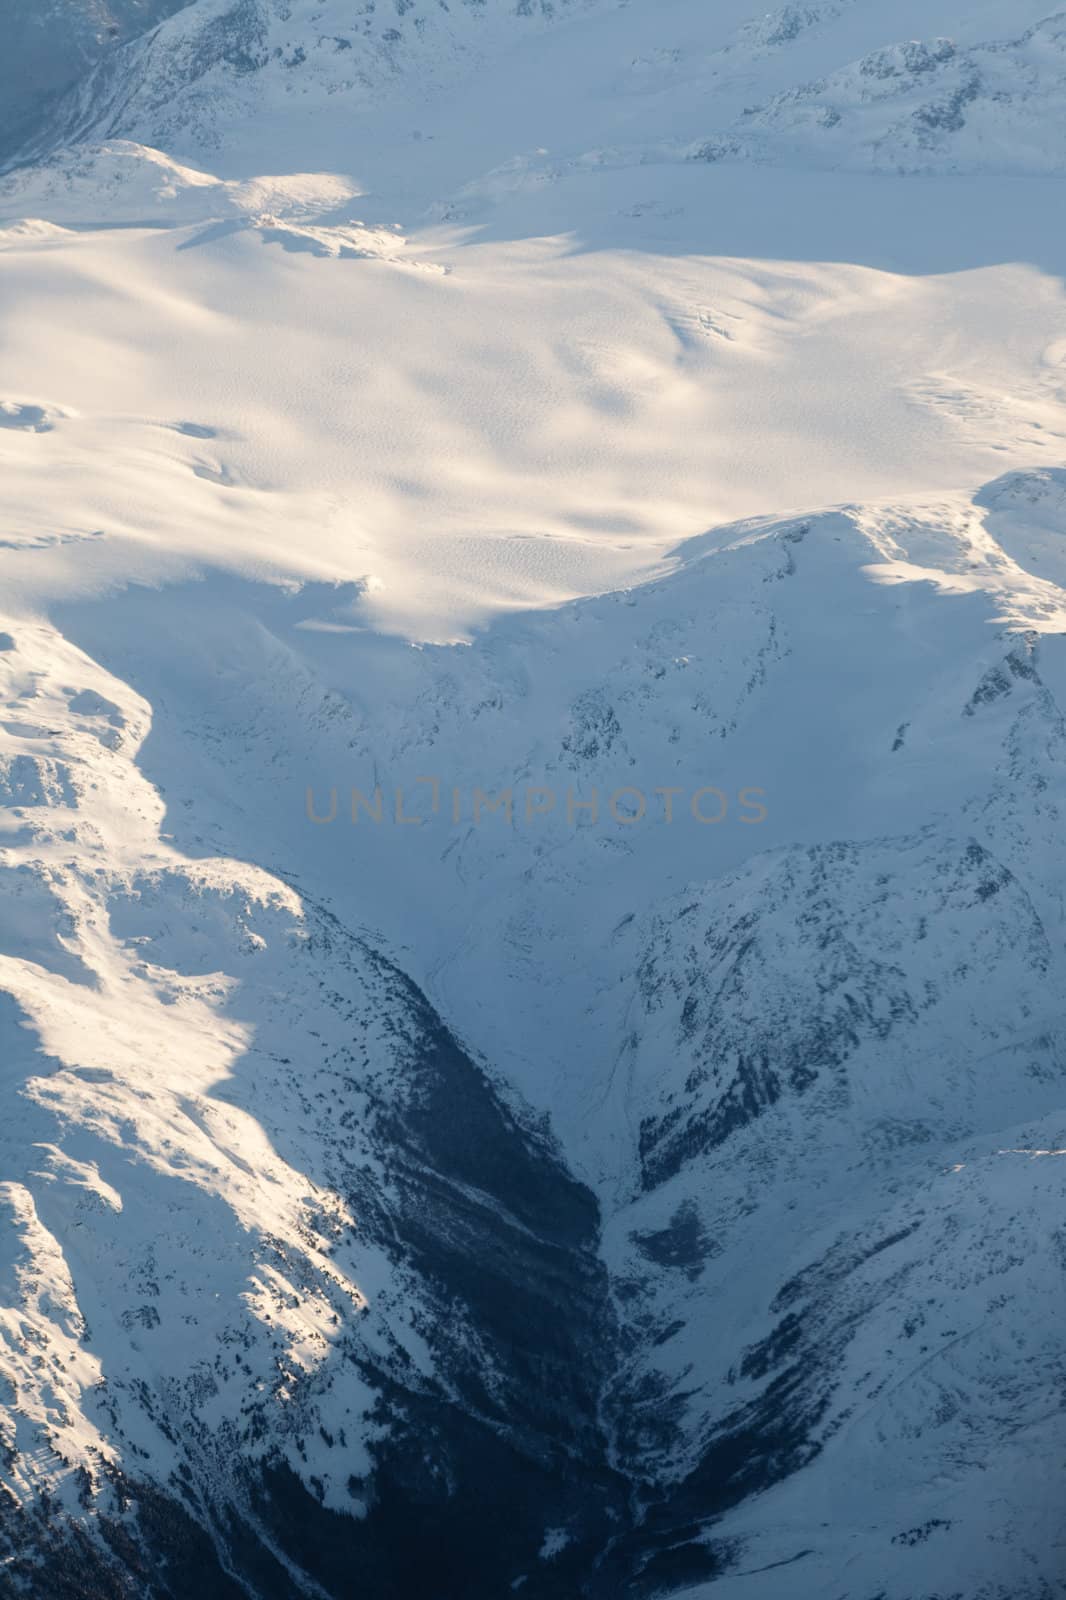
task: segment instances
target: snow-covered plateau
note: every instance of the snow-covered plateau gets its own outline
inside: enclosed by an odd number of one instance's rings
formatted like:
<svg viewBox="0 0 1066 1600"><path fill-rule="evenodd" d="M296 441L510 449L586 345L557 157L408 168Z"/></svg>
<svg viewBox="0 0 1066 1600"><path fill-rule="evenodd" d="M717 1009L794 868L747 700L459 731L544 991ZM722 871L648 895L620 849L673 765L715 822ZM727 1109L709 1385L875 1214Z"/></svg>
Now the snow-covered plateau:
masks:
<svg viewBox="0 0 1066 1600"><path fill-rule="evenodd" d="M736 0L9 0L0 6L0 1378L0 1595L24 1600L645 1600L1059 1600L1066 1582L1066 15L1027 0L813 0L764 13Z"/></svg>

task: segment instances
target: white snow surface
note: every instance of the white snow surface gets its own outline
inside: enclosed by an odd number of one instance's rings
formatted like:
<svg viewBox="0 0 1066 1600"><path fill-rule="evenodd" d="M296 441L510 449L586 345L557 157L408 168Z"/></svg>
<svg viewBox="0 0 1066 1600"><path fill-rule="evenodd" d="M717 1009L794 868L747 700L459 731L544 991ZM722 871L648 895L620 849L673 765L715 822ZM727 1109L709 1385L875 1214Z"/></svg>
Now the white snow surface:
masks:
<svg viewBox="0 0 1066 1600"><path fill-rule="evenodd" d="M735 1558L703 1596L1046 1598L1059 1584L1066 1149L1066 721L1066 16L1025 0L840 0L759 13L743 0L404 7L353 23L351 4L196 1L89 75L62 110L56 144L0 179L0 1074L0 1484L23 1503L47 1489L79 1516L77 1472L112 1460L165 1485L176 1461L161 1415L218 1452L276 1448L333 1508L354 1510L346 1478L369 1470L371 1391L337 1352L348 1337L429 1370L417 1284L352 1234L340 1173L322 1159L336 1051L350 1047L377 1077L398 1071L388 1024L392 1000L369 965L325 975L305 951L315 906L368 935L410 973L515 1104L544 1119L604 1210L603 1248L628 1340L617 1439L669 1484L748 1414L780 1340L806 1372L798 1391L820 1454L707 1529ZM343 1414L349 1455L303 1440ZM345 1161L373 1164L356 1125Z"/></svg>

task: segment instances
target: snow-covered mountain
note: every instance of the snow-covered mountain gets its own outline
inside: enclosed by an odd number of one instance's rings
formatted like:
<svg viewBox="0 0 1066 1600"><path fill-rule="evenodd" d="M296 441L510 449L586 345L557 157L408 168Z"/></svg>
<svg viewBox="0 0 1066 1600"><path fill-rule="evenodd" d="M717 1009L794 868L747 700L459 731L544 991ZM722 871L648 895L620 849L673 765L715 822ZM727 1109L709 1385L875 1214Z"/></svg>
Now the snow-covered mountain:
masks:
<svg viewBox="0 0 1066 1600"><path fill-rule="evenodd" d="M4 1082L20 1108L4 1125L4 1501L0 1537L9 1582L32 1593L121 1593L154 1580L169 1594L207 1583L210 1592L282 1595L343 1590L354 1562L377 1593L418 1593L428 1582L477 1582L489 1593L537 1558L547 1524L564 1523L585 1562L607 1538L622 1486L608 1464L596 1407L611 1323L592 1196L563 1171L542 1136L519 1125L410 981L363 939L274 879L234 862L184 860L158 837L159 798L132 765L145 725L145 704L41 628L17 633L15 674L38 672L35 702L82 719L61 761L14 755L4 766L15 817L47 808L28 855L15 850L3 872L4 930L19 941L5 957ZM49 771L63 787L65 834L82 842L73 863L51 853ZM474 1532L493 1496L507 1512L506 1539ZM125 838L133 873L113 877L116 841ZM54 671L86 681L73 695L52 678Z"/></svg>
<svg viewBox="0 0 1066 1600"><path fill-rule="evenodd" d="M148 143L226 149L238 119L281 113L294 106L328 115L331 101L339 101L345 121L363 109L377 107L414 78L420 97L459 78L491 54L556 22L557 14L578 13L617 6L617 0L454 0L396 0L379 6L374 0L352 6L349 0L201 0L197 5L169 8L179 14L128 47L103 59L76 85L52 118L51 138L138 130L136 136Z"/></svg>
<svg viewBox="0 0 1066 1600"><path fill-rule="evenodd" d="M43 140L119 136L182 151L218 151L226 161L255 159L238 124L250 118L258 143L285 143L292 112L316 115L322 148L341 158L356 126L360 145L376 142L386 101L434 115L443 93L478 67L490 82L501 79L541 114L543 148L524 158L610 163L737 160L899 172L1063 172L1066 153L1059 112L1066 83L1066 13L1024 0L1009 6L897 5L890 21L880 0L836 0L816 5L789 4L760 16L730 0L704 15L685 0L653 6L601 0L401 0L352 6L349 0L198 0L198 4L162 8L179 13L94 64L54 112ZM583 149L585 138L609 131L612 143ZM477 133L498 138L501 119ZM456 102L445 92L444 113Z"/></svg>
<svg viewBox="0 0 1066 1600"><path fill-rule="evenodd" d="M0 1589L39 1600L340 1597L699 1596L701 1600L1048 1600L1061 1593L1066 1174L1066 347L1061 21L1033 4L858 1L755 12L741 0L573 0L573 4L198 0L87 65L0 183L0 1078Z"/></svg>
<svg viewBox="0 0 1066 1600"><path fill-rule="evenodd" d="M185 4L185 0L6 0L0 15L0 37L3 41L3 62L0 66L0 157L6 158L21 142L46 130L57 99L74 87L106 54L147 31Z"/></svg>

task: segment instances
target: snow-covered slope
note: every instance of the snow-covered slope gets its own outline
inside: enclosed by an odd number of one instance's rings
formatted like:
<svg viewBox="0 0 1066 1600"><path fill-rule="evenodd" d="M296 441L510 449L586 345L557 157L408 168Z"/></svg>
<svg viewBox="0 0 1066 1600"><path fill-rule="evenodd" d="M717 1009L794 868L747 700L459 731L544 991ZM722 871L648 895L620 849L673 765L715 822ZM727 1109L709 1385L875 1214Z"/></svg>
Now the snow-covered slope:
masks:
<svg viewBox="0 0 1066 1600"><path fill-rule="evenodd" d="M314 147L342 161L356 129L361 163L387 130L436 141L438 118L462 136L449 88L479 66L485 83L474 95L493 100L491 120L464 121L472 154L520 127L536 134L510 154L556 174L562 165L734 160L910 172L1064 172L1066 152L1059 113L1066 80L1066 15L1030 0L962 7L953 0L909 0L888 12L880 0L838 0L816 5L789 4L753 18L747 4L726 0L704 11L687 0L621 5L618 0L459 0L453 7L426 0L353 9L346 1L200 0L135 42L110 54L73 89L52 119L51 138L124 137L245 162L266 144L285 149L295 121L315 120ZM414 181L427 153L412 152L405 181ZM247 121L257 130L249 149Z"/></svg>
<svg viewBox="0 0 1066 1600"><path fill-rule="evenodd" d="M4 936L3 1308L0 1314L4 1475L0 1543L10 1575L40 1594L35 1561L58 1564L43 1593L62 1592L57 1571L74 1556L82 1595L129 1578L121 1547L208 1579L245 1562L265 1594L313 1592L316 1579L335 1589L355 1557L381 1592L417 1592L430 1563L477 1574L487 1593L535 1560L547 1527L564 1518L577 1548L605 1540L604 1509L621 1494L605 1462L596 1385L611 1321L595 1246L595 1201L563 1171L542 1137L518 1125L412 984L361 936L278 880L235 860L187 859L159 831L163 803L134 765L151 708L44 626L15 625L5 652L4 797L10 822L0 883ZM493 1492L508 1503L507 1542L472 1539L467 1522ZM89 1510L112 1546L64 1553L73 1520ZM432 1551L408 1540L405 1526L417 1515L436 1526ZM304 1548L317 1518L324 1549Z"/></svg>
<svg viewBox="0 0 1066 1600"><path fill-rule="evenodd" d="M394 0L394 4L353 4L340 0L198 0L143 39L101 62L57 109L53 127L82 138L91 129L116 133L135 128L152 143L224 147L232 140L236 120L291 111L330 115L330 101L341 100L344 116L376 106L413 76L421 94L453 81L492 52L552 24L557 16L615 7L619 0L456 0L452 6L437 0Z"/></svg>
<svg viewBox="0 0 1066 1600"><path fill-rule="evenodd" d="M0 71L0 160L9 156L25 139L41 133L58 96L67 91L110 51L143 33L184 5L187 0L6 0L0 16L0 39L3 49Z"/></svg>
<svg viewBox="0 0 1066 1600"><path fill-rule="evenodd" d="M390 945L534 1111L552 1119L574 1165L602 1197L603 1243L617 1326L601 1403L614 1466L639 1487L640 1518L604 1554L603 1590L765 1567L805 1554L804 1594L853 1567L857 1595L877 1572L885 1592L906 1597L948 1569L970 1573L963 1594L1041 1594L1057 1573L1049 1522L1063 1290L1060 1270L1063 1053L1063 658L1053 584L1020 565L1023 525L1035 551L1063 493L1059 472L999 479L970 505L867 511L721 530L660 581L619 595L500 621L468 647L410 647L349 630L345 590L315 584L290 592L219 580L59 608L60 625L166 712L166 733L147 738L140 763L167 798L165 833L192 855L294 864L311 901L371 908ZM988 1474L1009 1388L1013 1444ZM849 686L842 664L863 661L866 675ZM194 627L199 651L176 667Z"/></svg>
<svg viewBox="0 0 1066 1600"><path fill-rule="evenodd" d="M765 106L744 112L742 124L767 135L778 147L836 164L862 163L878 170L1062 171L1064 149L1055 111L1066 91L1066 12L1058 11L1013 34L961 49L950 36L895 43L874 51L824 79L779 93Z"/></svg>
<svg viewBox="0 0 1066 1600"><path fill-rule="evenodd" d="M690 1593L730 1600L1048 1600L1061 1591L1066 865L1066 234L1061 194L1062 20L1034 3L857 0L756 12L747 3L193 3L90 69L0 188L0 1080L0 1584L38 1600L187 1595L476 1600Z"/></svg>

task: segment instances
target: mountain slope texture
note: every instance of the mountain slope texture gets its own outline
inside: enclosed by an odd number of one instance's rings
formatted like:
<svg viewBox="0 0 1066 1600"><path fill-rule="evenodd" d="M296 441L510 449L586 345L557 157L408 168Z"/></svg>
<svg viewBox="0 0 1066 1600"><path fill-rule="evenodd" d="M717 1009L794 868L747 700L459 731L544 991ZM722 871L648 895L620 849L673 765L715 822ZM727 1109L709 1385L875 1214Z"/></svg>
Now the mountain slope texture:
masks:
<svg viewBox="0 0 1066 1600"><path fill-rule="evenodd" d="M742 0L6 0L0 32L0 1242L0 1594L13 1600L651 1600L1058 1600L1066 1584L1066 12L1025 0L814 0L764 13Z"/></svg>

